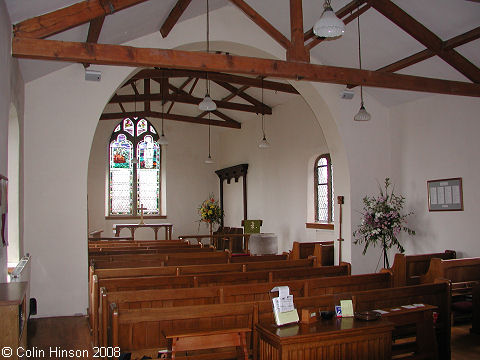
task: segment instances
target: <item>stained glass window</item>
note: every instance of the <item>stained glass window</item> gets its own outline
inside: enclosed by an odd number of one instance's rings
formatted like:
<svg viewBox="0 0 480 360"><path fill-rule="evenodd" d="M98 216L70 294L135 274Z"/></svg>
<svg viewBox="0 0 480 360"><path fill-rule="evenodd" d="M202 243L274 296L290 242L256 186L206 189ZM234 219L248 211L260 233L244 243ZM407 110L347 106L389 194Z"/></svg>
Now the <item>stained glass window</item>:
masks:
<svg viewBox="0 0 480 360"><path fill-rule="evenodd" d="M315 222L326 222L330 223L334 221L333 191L332 170L332 166L329 154L325 154L318 157L315 163L314 175L315 193Z"/></svg>
<svg viewBox="0 0 480 360"><path fill-rule="evenodd" d="M146 208L145 214L159 215L160 211L160 182L161 160L161 147L158 143L158 135L153 126L146 119L128 118L122 121L115 129L110 139L109 154L109 215L140 215L140 207Z"/></svg>

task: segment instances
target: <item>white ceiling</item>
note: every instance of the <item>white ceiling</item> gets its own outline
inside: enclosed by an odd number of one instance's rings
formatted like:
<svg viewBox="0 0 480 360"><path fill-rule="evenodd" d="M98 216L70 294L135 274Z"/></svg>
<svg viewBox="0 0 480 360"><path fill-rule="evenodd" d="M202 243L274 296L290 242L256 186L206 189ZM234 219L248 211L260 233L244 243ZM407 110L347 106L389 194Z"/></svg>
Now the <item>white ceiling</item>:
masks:
<svg viewBox="0 0 480 360"><path fill-rule="evenodd" d="M426 48L375 10L370 9L360 17L362 41L362 64L364 69L375 70ZM478 27L480 23L480 3L466 0L393 0L396 4L442 39L446 40ZM120 44L151 33L158 31L177 0L152 0L118 12L106 18L100 37L99 42L104 43ZM332 41L325 41L312 50L312 57L318 59L322 64L349 67L358 67L358 51L357 24L356 20L347 25L345 36ZM13 24L75 3L80 0L4 0ZM290 30L288 0L245 0L288 38ZM406 74L455 80L466 81L464 76L436 56L428 60L405 69L399 72ZM55 62L21 59L20 64L22 73L26 82L40 77L65 65ZM418 93L400 91L379 89L365 89L386 106L393 105L419 97ZM321 14L323 0L303 0L305 30L310 29ZM480 68L480 39L455 49ZM52 37L58 39L82 42L86 40L89 25L83 25ZM179 21L206 13L204 0L194 0ZM224 6L235 6L226 0L210 0L210 8L214 10ZM332 0L332 7L337 11L352 0Z"/></svg>

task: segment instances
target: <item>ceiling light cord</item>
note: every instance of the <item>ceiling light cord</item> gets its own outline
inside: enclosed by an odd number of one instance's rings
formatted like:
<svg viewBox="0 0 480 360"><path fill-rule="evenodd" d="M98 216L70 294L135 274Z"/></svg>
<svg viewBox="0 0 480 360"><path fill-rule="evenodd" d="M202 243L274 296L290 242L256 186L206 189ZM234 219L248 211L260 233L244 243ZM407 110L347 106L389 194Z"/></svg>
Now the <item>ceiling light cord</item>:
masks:
<svg viewBox="0 0 480 360"><path fill-rule="evenodd" d="M357 16L357 22L358 40L358 51L359 65L359 69L362 70L362 66L361 49L361 41L360 22L360 16ZM362 107L364 105L363 98L363 87L364 86L360 85L361 99L361 103Z"/></svg>

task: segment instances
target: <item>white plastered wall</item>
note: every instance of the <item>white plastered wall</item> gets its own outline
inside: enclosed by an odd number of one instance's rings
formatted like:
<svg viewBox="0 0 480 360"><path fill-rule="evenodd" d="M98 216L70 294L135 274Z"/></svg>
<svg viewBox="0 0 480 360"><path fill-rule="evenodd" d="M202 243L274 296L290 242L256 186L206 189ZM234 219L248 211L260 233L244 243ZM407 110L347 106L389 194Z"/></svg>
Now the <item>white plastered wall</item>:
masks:
<svg viewBox="0 0 480 360"><path fill-rule="evenodd" d="M477 188L480 181L480 170L479 163L480 145L478 138L480 127L478 116L480 112L480 101L476 98L437 95L391 108L392 130L392 162L398 170L401 186L398 190L407 195L407 208L416 212L408 223L418 232L414 238L405 241L407 253L440 252L448 249L457 250L457 257L480 257L480 248L478 236L478 221L480 210L480 193ZM464 211L429 212L427 201L427 180L463 177L463 189Z"/></svg>
<svg viewBox="0 0 480 360"><path fill-rule="evenodd" d="M17 113L20 136L19 139L19 160L22 161L23 137L23 117L24 95L23 80L20 73L18 65L18 61L11 57L11 24L6 7L5 2L0 2L0 67L2 70L0 73L0 168L0 174L8 177L8 140L10 113L14 107ZM6 281L7 271L7 248L0 245L0 282ZM20 191L19 197L21 202L23 197L22 192L23 171L20 169L19 179ZM20 226L22 226L22 218L23 210L21 206L19 210L20 216ZM19 234L21 245L22 237L22 230Z"/></svg>
<svg viewBox="0 0 480 360"><path fill-rule="evenodd" d="M99 117L109 98L133 69L124 67L96 66L102 73L102 82L84 82L84 70L81 64L75 64L26 84L25 135L25 176L28 180L25 186L25 249L34 255L31 294L38 299L40 316L83 314L87 306L87 173L90 150ZM352 117L358 109L358 102L341 102L339 96L340 86L293 82L314 114L321 127L335 166L335 188L338 195L345 195L344 216L344 261L352 260L354 272L372 271L370 264L365 265L363 259L355 248L352 255L350 240L352 218L359 220L354 210L359 209L359 200L365 192L375 190L375 179L388 174L388 142L384 135L388 129L388 112L380 105L367 97L368 108L374 115L374 121L364 126L353 124ZM280 58L284 58L284 50L246 18L240 11L232 7L225 7L212 13L211 36L212 41L228 41L232 43L244 44ZM195 29L203 26L204 17L179 22L166 40L156 33L129 43L135 46L173 48L189 43L202 42L205 35ZM371 137L372 131L380 135L372 141Z"/></svg>

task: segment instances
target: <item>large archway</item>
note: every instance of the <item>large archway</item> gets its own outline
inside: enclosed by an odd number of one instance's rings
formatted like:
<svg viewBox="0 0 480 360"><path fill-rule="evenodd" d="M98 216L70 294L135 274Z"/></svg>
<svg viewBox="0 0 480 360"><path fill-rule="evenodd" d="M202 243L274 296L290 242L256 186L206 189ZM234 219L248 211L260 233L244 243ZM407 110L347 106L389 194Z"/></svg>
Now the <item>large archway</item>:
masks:
<svg viewBox="0 0 480 360"><path fill-rule="evenodd" d="M9 180L8 189L8 211L7 215L8 231L8 248L7 250L9 266L13 266L17 264L22 254L20 239L19 202L20 186L19 188L20 172L20 133L18 115L16 107L11 103L9 114L8 139L8 176Z"/></svg>

